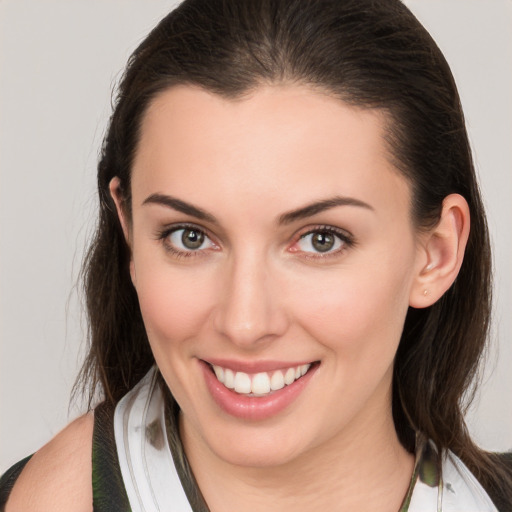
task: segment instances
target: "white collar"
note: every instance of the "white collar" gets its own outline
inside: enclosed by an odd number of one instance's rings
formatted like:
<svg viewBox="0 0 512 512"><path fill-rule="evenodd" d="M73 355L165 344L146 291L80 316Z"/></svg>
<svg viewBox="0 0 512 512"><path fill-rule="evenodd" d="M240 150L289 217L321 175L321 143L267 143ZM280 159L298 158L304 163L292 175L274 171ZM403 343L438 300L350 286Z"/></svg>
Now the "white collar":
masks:
<svg viewBox="0 0 512 512"><path fill-rule="evenodd" d="M116 407L114 415L114 431L121 472L132 512L193 512L182 486L173 460L166 433L165 416L165 402L161 388L158 384L158 372L153 368L128 394L123 397Z"/></svg>
<svg viewBox="0 0 512 512"><path fill-rule="evenodd" d="M444 452L442 458L441 471L436 467L437 451L434 444L417 436L417 442L416 463L411 486L412 491L408 508L404 508L404 512L498 512L491 499L478 481L461 460L450 449Z"/></svg>

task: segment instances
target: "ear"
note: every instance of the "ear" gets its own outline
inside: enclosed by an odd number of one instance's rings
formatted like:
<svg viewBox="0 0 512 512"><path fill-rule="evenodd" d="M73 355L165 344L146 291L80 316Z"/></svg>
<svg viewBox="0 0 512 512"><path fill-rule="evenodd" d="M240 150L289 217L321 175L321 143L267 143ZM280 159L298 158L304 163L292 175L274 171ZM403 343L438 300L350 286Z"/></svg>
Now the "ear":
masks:
<svg viewBox="0 0 512 512"><path fill-rule="evenodd" d="M441 215L438 224L423 236L418 261L418 267L411 290L409 302L410 306L417 308L423 308L433 305L451 287L459 272L463 260L470 229L470 214L468 205L465 199L459 194L451 194L444 199Z"/></svg>
<svg viewBox="0 0 512 512"><path fill-rule="evenodd" d="M115 204L117 213L123 232L125 239L130 251L130 273L133 285L135 285L136 281L135 271L132 253L132 241L130 224L126 216L125 208L123 207L124 199L122 192L121 183L120 179L116 176L110 181L109 186L110 194Z"/></svg>

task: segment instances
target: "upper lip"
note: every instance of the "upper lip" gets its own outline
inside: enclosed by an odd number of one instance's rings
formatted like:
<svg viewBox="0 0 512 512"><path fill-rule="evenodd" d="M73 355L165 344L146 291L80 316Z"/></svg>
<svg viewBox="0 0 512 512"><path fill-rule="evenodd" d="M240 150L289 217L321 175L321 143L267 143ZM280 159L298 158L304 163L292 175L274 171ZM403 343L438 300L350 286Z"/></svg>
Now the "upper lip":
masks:
<svg viewBox="0 0 512 512"><path fill-rule="evenodd" d="M205 362L211 365L219 366L223 368L246 373L251 374L274 371L299 366L306 364L311 364L317 361L311 360L287 361L270 360L258 361L246 361L218 358L209 358L207 359L201 359Z"/></svg>

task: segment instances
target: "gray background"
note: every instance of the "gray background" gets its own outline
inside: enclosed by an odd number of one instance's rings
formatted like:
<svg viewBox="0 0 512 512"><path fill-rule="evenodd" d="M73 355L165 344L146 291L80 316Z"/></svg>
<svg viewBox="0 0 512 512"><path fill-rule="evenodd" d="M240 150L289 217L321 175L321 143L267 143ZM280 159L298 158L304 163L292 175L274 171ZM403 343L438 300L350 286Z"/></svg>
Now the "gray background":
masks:
<svg viewBox="0 0 512 512"><path fill-rule="evenodd" d="M39 448L85 408L82 403L69 407L69 396L83 350L85 331L76 284L85 241L94 224L96 200L94 186L97 155L110 111L111 91L131 51L176 1L92 0L0 0L0 473L11 464ZM512 2L508 0L411 0L406 2L431 32L450 62L460 89L488 212L495 251L496 273L496 310L493 328L493 346L489 354L481 392L468 418L471 433L484 448L493 449L512 449L512 245L511 240L512 202L512 98Z"/></svg>

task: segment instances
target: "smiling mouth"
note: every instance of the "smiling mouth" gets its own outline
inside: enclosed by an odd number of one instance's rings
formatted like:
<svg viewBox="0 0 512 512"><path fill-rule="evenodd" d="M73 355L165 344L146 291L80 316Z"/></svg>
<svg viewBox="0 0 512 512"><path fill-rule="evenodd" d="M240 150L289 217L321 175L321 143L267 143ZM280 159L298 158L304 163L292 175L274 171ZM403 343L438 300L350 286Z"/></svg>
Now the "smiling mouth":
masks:
<svg viewBox="0 0 512 512"><path fill-rule="evenodd" d="M208 363L217 380L227 388L241 395L253 397L263 397L268 396L292 384L304 376L312 367L319 363L309 363L275 370L268 372L260 372L252 374L226 368Z"/></svg>

